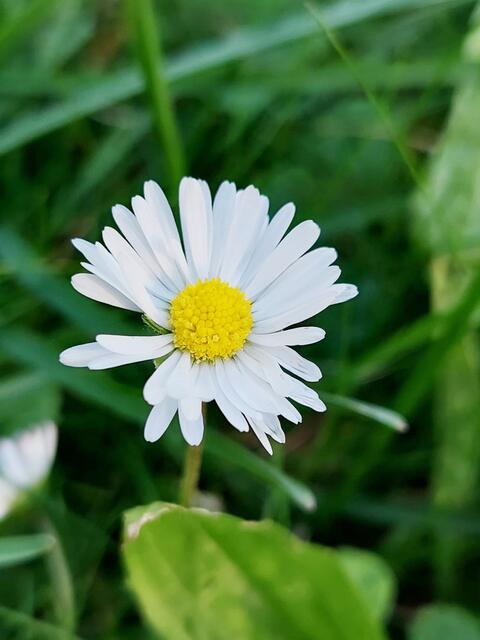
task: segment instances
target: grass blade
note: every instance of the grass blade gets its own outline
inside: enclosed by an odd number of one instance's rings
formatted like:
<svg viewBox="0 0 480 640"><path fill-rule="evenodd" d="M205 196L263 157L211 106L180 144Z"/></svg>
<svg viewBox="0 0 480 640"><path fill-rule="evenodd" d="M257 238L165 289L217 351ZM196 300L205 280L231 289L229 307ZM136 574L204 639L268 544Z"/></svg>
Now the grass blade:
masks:
<svg viewBox="0 0 480 640"><path fill-rule="evenodd" d="M35 640L82 640L79 636L73 634L51 624L36 619L26 614L0 605L0 631L13 630L23 634L22 637L35 638Z"/></svg>
<svg viewBox="0 0 480 640"><path fill-rule="evenodd" d="M40 112L36 109L17 118L0 131L0 156L84 117L140 94L144 89L143 79L136 69L129 68L96 80L86 87ZM232 63L277 47L295 42L317 33L318 27L311 17L302 14L291 16L263 29L246 29L232 33L225 38L195 48L171 59L166 68L166 76L169 81L176 81ZM330 28L340 28L379 16L427 7L459 6L470 0L400 0L393 4L390 0L366 0L361 3L350 0L334 4L323 12L323 19Z"/></svg>
<svg viewBox="0 0 480 640"><path fill-rule="evenodd" d="M12 18L0 26L0 61L8 55L12 49L28 36L30 31L52 10L57 3L57 0L33 0L26 4L26 8L16 14Z"/></svg>
<svg viewBox="0 0 480 640"><path fill-rule="evenodd" d="M149 98L154 128L164 151L169 174L170 192L173 196L181 179L185 173L185 163L182 145L178 130L169 88L166 76L158 26L158 20L151 0L126 0L131 25L136 43L137 54L142 67L145 84Z"/></svg>
<svg viewBox="0 0 480 640"><path fill-rule="evenodd" d="M34 534L32 535L5 537L0 538L0 568L4 568L23 563L36 558L49 552L53 549L56 544L56 540L52 535L44 534Z"/></svg>
<svg viewBox="0 0 480 640"><path fill-rule="evenodd" d="M37 297L77 326L87 333L99 333L102 327L122 333L128 333L129 325L120 319L114 310L107 309L85 298L76 292L67 281L57 277L45 263L27 243L17 234L12 230L5 227L0 227L0 256L15 279L32 292Z"/></svg>
<svg viewBox="0 0 480 640"><path fill-rule="evenodd" d="M326 402L375 421L396 431L403 432L408 428L407 420L397 412L387 408L355 399L326 392L320 391L321 396Z"/></svg>

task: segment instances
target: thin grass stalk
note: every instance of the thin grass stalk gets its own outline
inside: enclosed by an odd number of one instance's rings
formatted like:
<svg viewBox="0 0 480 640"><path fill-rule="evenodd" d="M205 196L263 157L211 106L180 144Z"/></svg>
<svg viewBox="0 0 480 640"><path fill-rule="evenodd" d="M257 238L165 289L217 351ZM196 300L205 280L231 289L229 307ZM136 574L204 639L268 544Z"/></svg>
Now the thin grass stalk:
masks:
<svg viewBox="0 0 480 640"><path fill-rule="evenodd" d="M177 125L169 86L166 75L165 63L161 45L159 22L154 10L152 0L126 0L127 12L135 40L137 54L144 77L154 129L165 154L168 176L169 193L174 196L180 181L185 172L185 164L182 144Z"/></svg>

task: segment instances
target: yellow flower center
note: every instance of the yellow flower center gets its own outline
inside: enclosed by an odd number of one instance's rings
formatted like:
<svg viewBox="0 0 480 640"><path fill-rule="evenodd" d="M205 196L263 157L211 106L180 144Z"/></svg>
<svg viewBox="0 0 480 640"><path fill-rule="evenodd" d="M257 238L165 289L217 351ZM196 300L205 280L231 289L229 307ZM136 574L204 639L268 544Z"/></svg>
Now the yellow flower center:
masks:
<svg viewBox="0 0 480 640"><path fill-rule="evenodd" d="M171 303L170 320L174 338L174 343L177 348L190 353L194 361L213 361L218 358L229 358L242 348L253 324L251 309L251 303L240 289L230 286L216 277L189 285L178 294Z"/></svg>

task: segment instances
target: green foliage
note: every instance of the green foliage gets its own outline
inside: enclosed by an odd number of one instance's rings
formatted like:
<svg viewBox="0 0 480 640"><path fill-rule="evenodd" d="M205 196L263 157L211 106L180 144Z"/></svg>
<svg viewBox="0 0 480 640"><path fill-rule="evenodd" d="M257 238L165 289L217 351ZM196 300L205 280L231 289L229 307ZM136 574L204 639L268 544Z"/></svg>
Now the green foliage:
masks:
<svg viewBox="0 0 480 640"><path fill-rule="evenodd" d="M312 217L322 228L321 244L336 246L344 281L359 284L360 296L350 305L329 310L313 321L327 330L325 341L302 349L325 373L317 388L329 411L320 415L302 409L303 424L287 429L287 442L271 459L263 456L255 439L227 427L216 407L209 408L204 461L195 502L252 521L270 515L309 543L301 543L271 524L251 525L248 535L261 538L262 557L252 543L251 555L260 567L282 547L323 564L316 578L342 625L350 624L348 606L325 591L323 567L335 573L334 587L356 603L364 621L401 640L438 609L439 588L467 612L478 600L480 505L478 494L478 248L478 74L479 30L471 16L474 0L318 0L310 11L290 0L179 0L169 3L154 1L155 27L161 26L165 72L189 174L206 179L214 189L226 178L243 187L252 182L270 197L271 213L288 200L296 203L298 221ZM97 333L147 333L139 317L83 299L69 286L70 275L82 269L68 239L78 236L97 241L115 202L127 204L148 177L167 185L167 151L155 136L152 110L132 43L133 27L119 3L75 0L0 0L0 372L0 437L48 415L59 422L59 448L50 479L29 506L0 523L0 539L51 526L58 544L41 559L0 570L0 639L69 639L135 640L152 637L138 614L138 601L126 587L119 560L120 517L133 505L176 500L184 447L176 422L156 445L144 443L141 432L148 409L140 394L152 365L134 365L105 373L61 367L57 355L63 347L92 340ZM234 518L203 515L205 521L234 529ZM447 630L452 610L441 605L441 622ZM172 621L183 601L178 599L166 615ZM286 614L270 600L276 623ZM147 64L151 81L156 66L152 54ZM302 625L303 601L292 621ZM275 550L261 531L274 532ZM203 530L197 522L189 524L197 537ZM314 614L327 613L321 598ZM172 522L184 518L180 511L171 511ZM284 579L282 559L273 568ZM221 613L216 607L217 629L222 629ZM415 191L415 217L408 217ZM235 573L243 590L248 579ZM409 431L396 434L408 418ZM264 605L259 585L253 594ZM341 549L331 553L316 543ZM181 571L196 570L185 561Z"/></svg>
<svg viewBox="0 0 480 640"><path fill-rule="evenodd" d="M27 373L10 377L6 380L0 381L0 436L12 433L47 420L56 420L59 413L60 393L57 387L51 383L48 377L38 374Z"/></svg>
<svg viewBox="0 0 480 640"><path fill-rule="evenodd" d="M53 536L46 534L35 534L37 535L5 537L0 537L0 569L2 569L29 561L49 552L50 552L57 542Z"/></svg>
<svg viewBox="0 0 480 640"><path fill-rule="evenodd" d="M477 399L480 393L480 356L477 333L468 330L478 305L480 283L479 220L480 198L478 188L480 173L480 135L475 123L480 103L480 87L478 83L480 56L474 44L480 32L480 22L477 15L463 49L471 64L469 73L456 89L446 129L431 161L425 187L416 195L416 231L419 242L432 254L431 272L431 297L433 311L448 312L457 305L465 328L457 334L457 340L447 339L448 349L444 370L438 377L435 399L435 414L437 445L432 481L433 498L438 507L459 510L470 507L478 492L478 469L480 461L480 422ZM437 540L435 564L438 589L443 596L452 596L458 587L457 576L464 550L462 542L441 534ZM419 387L434 368L433 363L425 361L423 369L418 371L422 378L413 376L411 387ZM471 296L470 311L457 301L467 300Z"/></svg>
<svg viewBox="0 0 480 640"><path fill-rule="evenodd" d="M463 609L455 606L438 604L422 608L418 613L409 631L409 640L480 640L480 623L475 617Z"/></svg>
<svg viewBox="0 0 480 640"><path fill-rule="evenodd" d="M394 603L396 588L396 580L391 568L376 554L353 548L346 547L339 550L339 559L365 601L366 606L377 621L383 621L389 617Z"/></svg>
<svg viewBox="0 0 480 640"><path fill-rule="evenodd" d="M129 582L149 623L164 639L187 640L194 638L224 639L234 637L249 639L298 639L318 637L324 640L358 639L373 640L383 637L358 593L354 589L342 567L342 560L331 550L301 542L273 522L252 523L227 515L184 509L175 505L156 503L145 508L136 508L126 514L123 550ZM351 571L357 576L364 571L357 566ZM374 607L383 608L384 603L374 599ZM382 593L373 593L369 585L369 595L384 597ZM344 563L351 565L347 555Z"/></svg>

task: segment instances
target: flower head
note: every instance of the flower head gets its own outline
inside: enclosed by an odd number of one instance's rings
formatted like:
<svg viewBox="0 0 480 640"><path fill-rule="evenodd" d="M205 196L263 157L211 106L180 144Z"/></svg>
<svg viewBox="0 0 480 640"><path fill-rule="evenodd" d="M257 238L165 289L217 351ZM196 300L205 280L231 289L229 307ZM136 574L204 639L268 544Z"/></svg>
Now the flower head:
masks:
<svg viewBox="0 0 480 640"><path fill-rule="evenodd" d="M319 368L290 347L318 342L326 335L319 327L289 327L310 318L329 306L350 299L358 293L355 285L335 284L340 274L334 248L318 248L310 251L321 233L314 221L304 221L287 233L295 212L293 204L285 205L269 220L267 199L253 185L238 191L233 183L223 182L212 201L207 183L191 178L181 180L179 195L182 242L171 209L162 190L154 181L145 182L144 195L132 198L132 211L118 204L111 211L121 233L108 226L103 231L104 244L77 239L72 242L88 261L81 264L90 272L74 275L71 282L79 292L95 300L143 314L148 324L157 330L158 335L144 336L97 335L96 341L64 350L59 359L66 365L102 369L154 359L158 365L144 387L144 398L153 406L145 427L145 438L152 442L161 437L177 412L182 432L188 444L199 445L203 436L202 402L215 401L228 421L240 431L253 430L265 448L271 453L270 437L279 442L286 441L278 416L297 424L302 419L292 400L321 412L326 408L316 392L299 380L316 381L322 377Z"/></svg>
<svg viewBox="0 0 480 640"><path fill-rule="evenodd" d="M16 502L26 493L40 484L47 476L54 460L57 444L57 428L54 422L46 421L15 434L10 437L0 439L0 519L4 518L11 510Z"/></svg>

